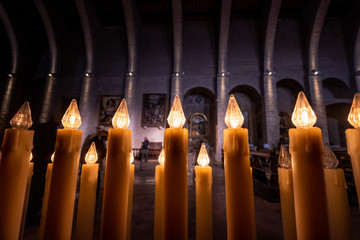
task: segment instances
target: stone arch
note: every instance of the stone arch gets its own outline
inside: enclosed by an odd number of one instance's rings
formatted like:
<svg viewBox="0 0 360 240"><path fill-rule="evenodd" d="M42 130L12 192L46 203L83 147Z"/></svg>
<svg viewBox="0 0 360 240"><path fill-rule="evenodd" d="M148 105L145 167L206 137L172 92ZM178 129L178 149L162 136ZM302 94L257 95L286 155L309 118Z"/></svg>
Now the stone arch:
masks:
<svg viewBox="0 0 360 240"><path fill-rule="evenodd" d="M250 146L254 149L261 146L264 142L264 130L265 132L264 125L263 114L262 99L260 95L256 89L251 86L247 85L239 85L230 90L229 94L233 94L235 97L243 114L244 118L244 122L243 127L248 128L249 132L249 142Z"/></svg>
<svg viewBox="0 0 360 240"><path fill-rule="evenodd" d="M333 78L326 78L328 79L323 79L322 83L324 91L323 93L325 99L344 99L351 98L353 94L353 92L348 88L347 84L340 80L341 79Z"/></svg>
<svg viewBox="0 0 360 240"><path fill-rule="evenodd" d="M347 116L350 110L351 105L350 103L346 103L340 102L341 103L336 103L330 104L326 106L326 114L328 125L329 138L329 142L332 147L346 147L346 141L345 130L352 127L351 126L347 120Z"/></svg>

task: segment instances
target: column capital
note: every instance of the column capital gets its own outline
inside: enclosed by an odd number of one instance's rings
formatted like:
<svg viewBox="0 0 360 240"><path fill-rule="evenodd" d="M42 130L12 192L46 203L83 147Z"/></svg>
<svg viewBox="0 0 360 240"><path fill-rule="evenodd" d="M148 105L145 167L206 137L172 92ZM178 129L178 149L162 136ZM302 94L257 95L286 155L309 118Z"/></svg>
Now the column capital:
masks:
<svg viewBox="0 0 360 240"><path fill-rule="evenodd" d="M217 76L220 77L228 77L230 74L230 72L219 72Z"/></svg>

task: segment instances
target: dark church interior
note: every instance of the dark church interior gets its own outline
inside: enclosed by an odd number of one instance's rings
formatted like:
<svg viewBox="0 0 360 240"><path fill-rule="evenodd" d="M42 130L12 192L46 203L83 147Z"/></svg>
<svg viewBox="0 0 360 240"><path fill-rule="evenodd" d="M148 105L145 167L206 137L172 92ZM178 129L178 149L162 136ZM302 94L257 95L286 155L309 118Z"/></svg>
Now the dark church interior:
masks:
<svg viewBox="0 0 360 240"><path fill-rule="evenodd" d="M231 239L227 230L228 222L226 208L224 131L227 127L225 120L230 94L236 98L244 120L242 127L248 129L248 147L251 170L257 239L286 239L278 173L280 149L282 145L291 152L291 140L288 133L295 127L292 116L299 92L304 92L318 119L314 126L321 129L322 146L328 144L338 161L337 168L343 171L352 239L360 239L360 216L355 171L346 131L354 128L347 120L355 95L360 89L360 1L354 0L95 0L0 0L0 142L4 142L5 130L11 128L10 121L25 101L29 101L34 132L32 153L33 171L26 210L22 217L24 223L17 238L27 240L43 239L39 234L43 211L44 193L48 165L54 152L58 129L63 129L62 118L73 98L77 101L82 122L79 128L82 132L71 233L71 239L78 239L76 232L82 169L90 144L95 141L98 158L98 171L92 239L101 239L101 229L105 174L109 132L113 127L112 119L122 100L126 99L131 131L131 151L134 157L135 173L133 186L132 219L127 239L154 239L155 171L164 141L165 129L169 128L168 118L175 96L179 96L185 117L184 129L188 130L187 173L187 239L197 239L196 180L195 168L201 146L205 143L212 170L212 239ZM149 141L144 149L145 137Z"/></svg>

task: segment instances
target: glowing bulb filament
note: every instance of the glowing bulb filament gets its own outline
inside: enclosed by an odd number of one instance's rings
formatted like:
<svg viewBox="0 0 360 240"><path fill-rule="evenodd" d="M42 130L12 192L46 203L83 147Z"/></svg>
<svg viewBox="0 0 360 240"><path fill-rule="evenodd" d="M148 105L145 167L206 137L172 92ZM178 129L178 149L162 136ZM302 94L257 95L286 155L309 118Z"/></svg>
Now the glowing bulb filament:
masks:
<svg viewBox="0 0 360 240"><path fill-rule="evenodd" d="M171 128L182 128L185 123L186 119L183 111L179 96L177 95L176 95L170 112L168 117L167 120L170 127Z"/></svg>
<svg viewBox="0 0 360 240"><path fill-rule="evenodd" d="M165 155L164 148L162 148L161 152L158 159L159 164L163 166L165 162Z"/></svg>
<svg viewBox="0 0 360 240"><path fill-rule="evenodd" d="M97 162L98 157L95 144L93 141L85 157L85 160L87 164L95 164L96 160Z"/></svg>
<svg viewBox="0 0 360 240"><path fill-rule="evenodd" d="M315 123L317 119L317 118L306 97L304 93L300 92L298 96L292 116L292 121L297 128L308 128L312 127Z"/></svg>
<svg viewBox="0 0 360 240"><path fill-rule="evenodd" d="M287 168L288 169L292 167L290 154L289 153L283 144L281 144L279 156L279 160L278 161L279 165L283 168Z"/></svg>
<svg viewBox="0 0 360 240"><path fill-rule="evenodd" d="M203 167L207 167L210 161L209 157L207 153L205 144L203 143L202 143L200 151L197 159L197 164L198 162L199 166Z"/></svg>
<svg viewBox="0 0 360 240"><path fill-rule="evenodd" d="M130 152L130 163L131 165L134 161L134 156L132 152Z"/></svg>
<svg viewBox="0 0 360 240"><path fill-rule="evenodd" d="M29 158L29 162L30 161L33 159L33 155L31 151Z"/></svg>
<svg viewBox="0 0 360 240"><path fill-rule="evenodd" d="M25 129L29 129L32 125L31 111L30 109L29 102L26 101L17 112L11 120L10 123L13 128Z"/></svg>
<svg viewBox="0 0 360 240"><path fill-rule="evenodd" d="M233 94L230 95L230 96L228 105L225 118L225 124L226 124L228 128L241 128L244 122L244 118L241 111Z"/></svg>
<svg viewBox="0 0 360 240"><path fill-rule="evenodd" d="M73 99L63 117L61 121L65 129L77 129L80 127L81 123L81 119L79 111L76 100L74 99Z"/></svg>
<svg viewBox="0 0 360 240"><path fill-rule="evenodd" d="M51 161L54 162L55 151L51 156Z"/></svg>
<svg viewBox="0 0 360 240"><path fill-rule="evenodd" d="M353 100L349 115L348 116L348 122L355 128L360 128L360 94L358 93L356 93Z"/></svg>
<svg viewBox="0 0 360 240"><path fill-rule="evenodd" d="M324 167L328 169L336 169L339 164L339 161L335 155L335 154L331 149L330 145L327 143L325 144L324 153Z"/></svg>
<svg viewBox="0 0 360 240"><path fill-rule="evenodd" d="M127 104L125 99L123 99L120 104L112 120L112 124L114 128L128 128L129 124L130 124L130 120L128 112Z"/></svg>

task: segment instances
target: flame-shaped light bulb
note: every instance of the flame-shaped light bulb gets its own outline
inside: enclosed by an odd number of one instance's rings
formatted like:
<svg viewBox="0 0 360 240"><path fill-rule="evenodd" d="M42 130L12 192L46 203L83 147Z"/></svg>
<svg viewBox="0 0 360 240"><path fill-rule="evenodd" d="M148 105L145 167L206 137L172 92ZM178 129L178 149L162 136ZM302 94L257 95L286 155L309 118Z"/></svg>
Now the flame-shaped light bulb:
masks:
<svg viewBox="0 0 360 240"><path fill-rule="evenodd" d="M167 119L170 128L182 128L185 123L186 119L183 111L179 96L177 95L176 95L174 100L173 103L171 110Z"/></svg>
<svg viewBox="0 0 360 240"><path fill-rule="evenodd" d="M120 104L117 110L112 119L112 124L114 128L121 128L123 129L128 128L129 124L130 124L130 120L128 112L127 104L125 99L123 99Z"/></svg>
<svg viewBox="0 0 360 240"><path fill-rule="evenodd" d="M159 156L158 161L161 166L163 166L165 162L165 154L164 149L163 147Z"/></svg>
<svg viewBox="0 0 360 240"><path fill-rule="evenodd" d="M93 141L85 157L85 160L87 164L95 164L96 160L97 162L98 157L96 149L96 146L94 142Z"/></svg>
<svg viewBox="0 0 360 240"><path fill-rule="evenodd" d="M53 152L53 155L52 153L50 160L51 158L52 164L54 161L55 152Z"/></svg>
<svg viewBox="0 0 360 240"><path fill-rule="evenodd" d="M134 156L131 150L130 155L130 163L131 165L134 161Z"/></svg>
<svg viewBox="0 0 360 240"><path fill-rule="evenodd" d="M202 143L200 151L197 159L197 163L198 163L200 167L207 167L210 161L209 157L207 153L206 147L204 143Z"/></svg>
<svg viewBox="0 0 360 240"><path fill-rule="evenodd" d="M29 158L29 161L32 161L33 157L33 155L31 151Z"/></svg>
<svg viewBox="0 0 360 240"><path fill-rule="evenodd" d="M290 169L292 166L291 161L291 157L289 153L283 144L281 144L279 156L279 158L278 162L281 167L284 168Z"/></svg>
<svg viewBox="0 0 360 240"><path fill-rule="evenodd" d="M228 128L241 128L244 122L244 118L236 100L233 94L231 94L229 100L225 118L225 124L226 124Z"/></svg>
<svg viewBox="0 0 360 240"><path fill-rule="evenodd" d="M360 128L360 94L358 93L356 93L353 100L349 115L348 116L348 122L355 128Z"/></svg>
<svg viewBox="0 0 360 240"><path fill-rule="evenodd" d="M326 142L324 149L324 167L327 169L336 169L339 163L339 162L336 156L332 150L329 144L327 143Z"/></svg>
<svg viewBox="0 0 360 240"><path fill-rule="evenodd" d="M11 120L10 123L13 128L24 129L29 129L32 125L33 124L31 116L31 112L29 104L30 103L26 101L17 112Z"/></svg>
<svg viewBox="0 0 360 240"><path fill-rule="evenodd" d="M294 125L298 128L308 128L312 127L315 123L317 119L317 118L306 97L304 93L301 91L298 95L294 110L292 114L292 121Z"/></svg>
<svg viewBox="0 0 360 240"><path fill-rule="evenodd" d="M65 129L78 129L80 126L82 122L81 123L81 119L77 103L75 99L73 99L70 104L63 117L61 121Z"/></svg>

